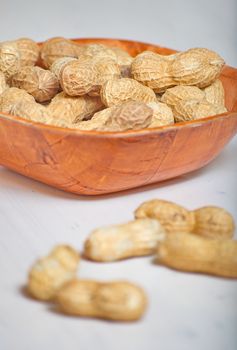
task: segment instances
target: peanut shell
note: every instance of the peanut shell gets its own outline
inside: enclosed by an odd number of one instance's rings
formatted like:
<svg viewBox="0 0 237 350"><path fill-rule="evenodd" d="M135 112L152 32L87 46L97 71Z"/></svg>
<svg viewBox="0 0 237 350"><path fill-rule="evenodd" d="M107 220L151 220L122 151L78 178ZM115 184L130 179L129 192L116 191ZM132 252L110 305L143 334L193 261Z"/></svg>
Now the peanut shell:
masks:
<svg viewBox="0 0 237 350"><path fill-rule="evenodd" d="M145 103L152 102L156 102L156 96L154 92L149 88L143 85L132 79L128 78L122 78L115 80L109 80L102 86L101 93L101 98L103 103L108 107L112 107L112 106L121 104L130 100L143 102Z"/></svg>
<svg viewBox="0 0 237 350"><path fill-rule="evenodd" d="M8 87L8 86L6 82L5 75L4 76L3 72L0 71L0 96Z"/></svg>
<svg viewBox="0 0 237 350"><path fill-rule="evenodd" d="M172 108L175 108L176 104L180 101L185 100L193 100L193 99L201 101L205 99L205 92L195 86L191 86L179 85L166 90L164 94L162 95L161 100L161 101L165 103Z"/></svg>
<svg viewBox="0 0 237 350"><path fill-rule="evenodd" d="M205 95L206 100L211 103L217 105L221 106L225 106L225 95L223 86L222 82L218 79L217 79L210 85L203 90Z"/></svg>
<svg viewBox="0 0 237 350"><path fill-rule="evenodd" d="M24 90L18 88L12 87L7 89L0 95L0 111L6 113L10 113L12 107L15 103L22 102L26 102L35 103L35 100L33 96L29 94Z"/></svg>
<svg viewBox="0 0 237 350"><path fill-rule="evenodd" d="M14 75L11 80L12 86L14 86L25 90L33 96L34 96L35 100L39 102L45 102L51 100L57 93L59 89L59 85L58 81L56 77L53 73L48 70L45 70L39 67L34 67L28 66L21 69L21 71Z"/></svg>
<svg viewBox="0 0 237 350"><path fill-rule="evenodd" d="M17 40L16 39L15 43L19 52L20 56L20 65L21 67L26 66L34 66L37 62L39 58L39 54L40 50L39 47L36 42L28 38L21 38Z"/></svg>
<svg viewBox="0 0 237 350"><path fill-rule="evenodd" d="M135 218L137 219L146 218L157 219L167 232L173 233L178 232L192 232L194 228L195 222L194 213L190 212L183 207L171 202L163 200L154 199L149 201L145 202L138 207L135 212Z"/></svg>
<svg viewBox="0 0 237 350"><path fill-rule="evenodd" d="M13 75L19 71L20 67L20 54L19 52L16 44L12 42L4 42L0 44L0 71L4 74L7 81Z"/></svg>
<svg viewBox="0 0 237 350"><path fill-rule="evenodd" d="M231 278L237 278L237 241L230 240L210 239L189 233L182 233L176 232L172 234L167 234L166 238L159 242L157 250L156 261L157 263L182 271L195 272Z"/></svg>
<svg viewBox="0 0 237 350"><path fill-rule="evenodd" d="M157 246L157 242L164 237L164 229L157 220L155 220L144 218L120 225L114 225L94 230L87 239L84 246L84 255L88 258L95 261L106 262L114 261L132 257L148 255L152 254Z"/></svg>
<svg viewBox="0 0 237 350"><path fill-rule="evenodd" d="M50 113L51 117L56 120L61 119L65 120L65 122L69 123L76 123L84 119L89 119L96 112L103 108L103 105L99 97L82 96L78 97L74 97L68 96L63 92L54 97L49 105L47 109Z"/></svg>
<svg viewBox="0 0 237 350"><path fill-rule="evenodd" d="M82 47L76 44L70 40L60 37L56 37L48 40L44 42L41 48L41 58L43 62L45 67L48 68L59 58L66 57L72 57L77 58L80 51L83 50Z"/></svg>
<svg viewBox="0 0 237 350"><path fill-rule="evenodd" d="M97 88L98 74L93 65L89 64L91 62L80 62L80 60L76 60L68 63L67 64L62 71L61 75L60 82L62 88L65 93L71 96L80 96L84 95L93 90Z"/></svg>
<svg viewBox="0 0 237 350"><path fill-rule="evenodd" d="M28 282L28 290L31 295L35 298L41 300L52 300L55 296L56 292L67 282L75 277L76 272L78 264L80 258L78 254L72 247L64 245L60 245L55 247L52 251L47 257L40 259L34 264L29 273Z"/></svg>
<svg viewBox="0 0 237 350"><path fill-rule="evenodd" d="M171 73L174 80L177 85L194 85L200 88L204 88L212 83L218 78L225 63L223 59L216 53L208 49L202 48L193 48L179 54L177 58L172 62L171 69Z"/></svg>
<svg viewBox="0 0 237 350"><path fill-rule="evenodd" d="M149 107L153 110L153 113L151 121L148 127L149 128L155 128L160 126L169 125L174 123L174 120L173 113L170 107L168 107L165 103L157 102L151 102L146 105Z"/></svg>
<svg viewBox="0 0 237 350"><path fill-rule="evenodd" d="M36 103L35 101L33 102L22 100L14 104L12 104L9 113L15 116L18 116L25 119L33 121L47 124L50 118L50 116L46 108L40 104Z"/></svg>
<svg viewBox="0 0 237 350"><path fill-rule="evenodd" d="M168 88L172 86L176 85L174 81L170 72L170 67L172 60L165 58L168 56L162 56L149 51L145 51L135 57L132 63L131 70L131 74L134 79L147 86L154 90L157 93L163 92Z"/></svg>
<svg viewBox="0 0 237 350"><path fill-rule="evenodd" d="M200 235L205 236L211 238L220 238L225 239L232 238L234 234L235 224L232 216L225 210L221 208L212 206L206 206L208 207L203 207L193 211L195 218L195 222L194 233Z"/></svg>
<svg viewBox="0 0 237 350"><path fill-rule="evenodd" d="M57 302L61 311L67 314L77 316L102 318L117 321L132 321L141 318L146 308L147 300L145 293L140 287L126 281L100 282L89 280L73 280L61 288L57 294Z"/></svg>
<svg viewBox="0 0 237 350"><path fill-rule="evenodd" d="M200 119L210 116L212 116L227 112L227 109L223 106L219 105L215 105L204 100L203 101L192 99L194 100L181 100L177 103L173 109L174 117L176 122L180 122L193 120Z"/></svg>

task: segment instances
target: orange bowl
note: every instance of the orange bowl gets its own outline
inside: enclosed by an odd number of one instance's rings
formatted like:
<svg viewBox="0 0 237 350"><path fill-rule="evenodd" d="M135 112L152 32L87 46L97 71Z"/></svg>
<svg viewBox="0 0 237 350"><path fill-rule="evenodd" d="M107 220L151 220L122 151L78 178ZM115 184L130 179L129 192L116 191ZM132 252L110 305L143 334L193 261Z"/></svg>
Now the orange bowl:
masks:
<svg viewBox="0 0 237 350"><path fill-rule="evenodd" d="M46 125L29 121L22 118L0 113L0 164L21 174L68 192L89 195L96 195L120 191L158 182L173 178L200 168L212 161L237 132L237 69L225 66L220 77L225 89L227 113L199 120L181 123L170 126L134 131L104 133L93 131L83 131ZM126 50L133 55L145 50L150 50L162 54L170 54L176 51L151 44L125 40L88 38L73 40L79 43L101 43L111 46L118 46Z"/></svg>

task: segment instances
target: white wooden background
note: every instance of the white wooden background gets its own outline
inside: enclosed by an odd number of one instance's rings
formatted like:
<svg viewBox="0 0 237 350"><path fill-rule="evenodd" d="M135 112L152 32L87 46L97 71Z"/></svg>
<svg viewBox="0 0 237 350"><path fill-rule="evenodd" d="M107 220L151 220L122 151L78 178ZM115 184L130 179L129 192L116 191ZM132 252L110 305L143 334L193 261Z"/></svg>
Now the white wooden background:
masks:
<svg viewBox="0 0 237 350"><path fill-rule="evenodd" d="M237 282L224 279L177 272L152 264L150 258L139 258L112 264L97 264L86 261L81 262L78 275L85 278L111 279L126 278L143 286L149 297L149 307L143 319L137 323L125 324L94 320L73 318L57 314L50 305L27 299L23 289L29 267L36 258L45 254L56 244L63 242L70 243L80 250L84 240L92 229L104 225L123 222L132 219L134 210L142 201L157 197L175 201L191 209L208 204L222 206L231 212L237 221L237 194L236 187L237 165L236 159L237 143L236 137L214 161L203 169L177 179L143 189L99 197L81 197L65 193L28 179L0 167L0 350L40 350L45 349L116 350L120 349L153 350L199 349L232 350L237 349ZM0 41L25 36L40 40L53 36L79 37L86 36L130 38L155 43L182 50L191 47L200 46L212 48L220 53L230 65L237 65L236 35L237 31L237 8L235 0L191 1L158 1L154 0L138 1L110 1L42 0L37 3L29 0L10 1L0 0Z"/></svg>

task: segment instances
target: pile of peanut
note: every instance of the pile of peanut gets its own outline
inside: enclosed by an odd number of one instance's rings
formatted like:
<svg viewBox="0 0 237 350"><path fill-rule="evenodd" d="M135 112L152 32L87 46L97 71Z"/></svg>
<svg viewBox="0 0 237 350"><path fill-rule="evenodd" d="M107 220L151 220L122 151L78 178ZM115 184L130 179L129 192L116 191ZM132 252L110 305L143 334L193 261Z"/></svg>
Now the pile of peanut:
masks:
<svg viewBox="0 0 237 350"><path fill-rule="evenodd" d="M135 210L135 220L125 224L106 227L94 230L84 243L83 257L98 262L110 262L135 257L149 255L154 256L157 264L163 265L177 270L194 272L230 278L237 278L237 241L233 239L235 224L231 214L219 207L209 206L190 211L177 204L163 200L155 199L142 204ZM127 281L98 281L76 278L78 264L80 260L79 253L73 248L65 245L61 245L54 248L49 255L37 261L30 270L28 281L28 291L34 298L45 301L53 301L57 306L59 311L69 315L100 318L118 321L131 321L139 319L144 314L147 304L147 296L141 287Z"/></svg>
<svg viewBox="0 0 237 350"><path fill-rule="evenodd" d="M115 131L136 130L146 128L153 128L185 121L193 120L227 112L225 106L224 91L221 81L218 79L225 61L216 53L208 49L200 48L195 48L182 52L166 56L149 51L145 51L132 58L129 53L118 47L111 47L100 44L88 44L82 45L61 37L48 39L40 48L33 40L25 38L0 43L0 111L34 121L61 127L72 128L82 130Z"/></svg>

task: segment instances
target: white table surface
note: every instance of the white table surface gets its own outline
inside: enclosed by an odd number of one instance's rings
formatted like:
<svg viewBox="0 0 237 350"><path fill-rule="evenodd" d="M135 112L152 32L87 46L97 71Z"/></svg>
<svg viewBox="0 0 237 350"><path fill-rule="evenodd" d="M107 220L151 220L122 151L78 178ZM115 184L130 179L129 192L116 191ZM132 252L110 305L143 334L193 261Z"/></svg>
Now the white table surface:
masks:
<svg viewBox="0 0 237 350"><path fill-rule="evenodd" d="M57 314L49 305L31 300L26 297L23 289L29 267L37 257L44 255L57 243L66 242L81 250L83 242L91 230L104 225L125 222L133 218L133 211L141 202L154 198L160 198L175 201L191 209L208 204L222 206L231 212L237 221L237 192L236 187L237 165L236 159L237 143L236 137L212 163L201 170L161 184L117 194L98 197L82 197L62 192L24 177L0 167L0 350L40 350L44 349L117 350L158 350L191 350L235 350L237 346L237 282L232 280L178 272L152 264L150 257L138 258L111 264L98 264L82 260L77 276L104 280L117 279L127 279L143 286L149 296L149 307L143 319L137 323L126 324L86 319L72 318ZM197 46L209 47L219 52L230 65L236 65L237 52L236 47L236 1L227 0L205 1L128 1L51 1L0 1L0 41L28 35L38 41L57 34L68 37L93 36L131 38L160 44L179 49Z"/></svg>

